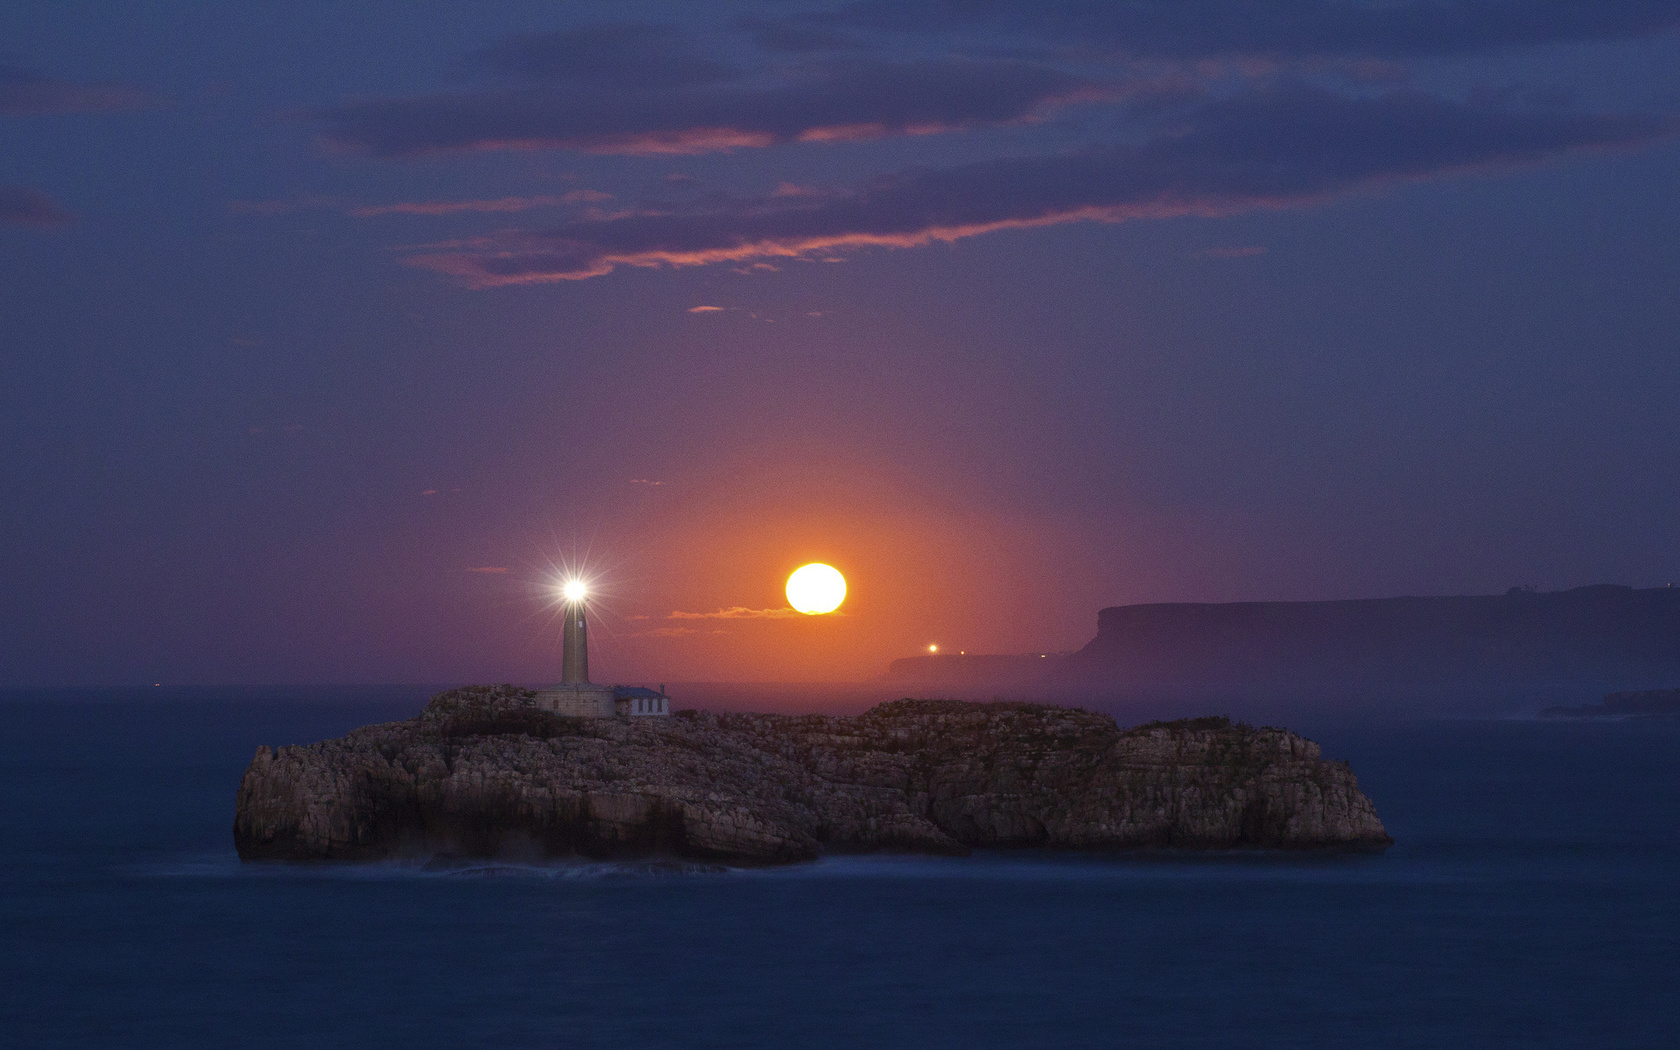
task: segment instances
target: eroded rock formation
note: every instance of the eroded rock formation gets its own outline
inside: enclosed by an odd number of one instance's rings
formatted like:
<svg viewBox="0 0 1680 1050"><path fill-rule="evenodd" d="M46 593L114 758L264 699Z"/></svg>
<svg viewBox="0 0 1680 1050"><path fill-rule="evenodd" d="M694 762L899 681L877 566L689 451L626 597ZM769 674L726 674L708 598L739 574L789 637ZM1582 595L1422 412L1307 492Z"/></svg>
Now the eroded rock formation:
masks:
<svg viewBox="0 0 1680 1050"><path fill-rule="evenodd" d="M890 851L959 854L973 848L1037 847L1094 850L1147 847L1383 849L1392 842L1347 764L1322 760L1318 745L1281 729L1256 729L1217 717L1121 728L1107 715L1061 707L906 700L883 703L858 717L683 713L671 719L570 719L535 709L531 693L511 687L479 687L440 693L415 720L364 727L336 741L258 750L239 787L233 837L244 860L360 860L433 855L550 857L667 855L741 863L793 863L828 853Z"/></svg>

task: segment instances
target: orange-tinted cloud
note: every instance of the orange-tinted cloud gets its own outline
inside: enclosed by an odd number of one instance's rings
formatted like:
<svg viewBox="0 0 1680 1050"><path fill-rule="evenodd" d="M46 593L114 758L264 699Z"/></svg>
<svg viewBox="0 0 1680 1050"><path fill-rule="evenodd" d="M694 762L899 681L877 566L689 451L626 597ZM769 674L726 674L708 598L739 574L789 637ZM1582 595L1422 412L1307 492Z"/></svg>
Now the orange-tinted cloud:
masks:
<svg viewBox="0 0 1680 1050"><path fill-rule="evenodd" d="M389 158L485 150L562 149L601 154L682 155L765 147L780 142L836 142L1011 124L1032 120L1068 103L1092 100L1094 84L1049 64L1012 59L947 57L899 60L856 59L808 64L767 80L716 79L700 83L664 84L592 80L582 85L544 76L522 86L416 97L352 101L319 112L327 147Z"/></svg>
<svg viewBox="0 0 1680 1050"><path fill-rule="evenodd" d="M788 607L765 609L753 609L737 606L728 608L721 608L715 612L703 613L676 611L669 615L670 619L686 620L707 619L767 619L798 618L806 615Z"/></svg>
<svg viewBox="0 0 1680 1050"><path fill-rule="evenodd" d="M665 627L631 633L633 637L644 637L667 638L685 637L706 634L720 634L725 632L719 630L701 631L693 628L683 627Z"/></svg>
<svg viewBox="0 0 1680 1050"><path fill-rule="evenodd" d="M597 202L612 199L612 195L600 191L584 189L571 191L562 195L512 196L490 199L464 200L439 200L359 206L350 209L349 214L356 217L371 217L392 214L402 214L436 216L467 212L482 213L518 212L567 204Z"/></svg>
<svg viewBox="0 0 1680 1050"><path fill-rule="evenodd" d="M1254 91L1204 106L1173 128L1140 145L1103 148L1073 154L978 161L954 168L908 171L844 192L714 200L693 208L582 219L545 231L506 234L478 248L416 253L406 263L452 275L477 288L586 278L608 273L619 266L688 266L817 255L858 247L906 248L1004 230L1089 221L1109 223L1181 216L1215 216L1303 206L1385 184L1529 165L1586 150L1636 146L1673 133L1673 123L1643 116L1511 111L1467 104L1409 91L1356 99L1299 83Z"/></svg>

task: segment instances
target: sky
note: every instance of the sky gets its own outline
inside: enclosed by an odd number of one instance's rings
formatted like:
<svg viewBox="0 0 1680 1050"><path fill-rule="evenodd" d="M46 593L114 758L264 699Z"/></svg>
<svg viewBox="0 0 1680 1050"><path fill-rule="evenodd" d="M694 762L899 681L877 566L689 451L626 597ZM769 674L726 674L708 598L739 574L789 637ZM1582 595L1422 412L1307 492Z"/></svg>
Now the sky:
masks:
<svg viewBox="0 0 1680 1050"><path fill-rule="evenodd" d="M931 644L977 652L1064 651L1090 640L1100 607L1141 602L1327 599L1671 582L1680 576L1680 0L976 0L808 3L59 3L0 3L0 687L553 680L560 670L554 580L580 568L596 582L591 668L604 681L864 681ZM792 615L781 592L789 571L812 560L837 566L851 589L838 615Z"/></svg>

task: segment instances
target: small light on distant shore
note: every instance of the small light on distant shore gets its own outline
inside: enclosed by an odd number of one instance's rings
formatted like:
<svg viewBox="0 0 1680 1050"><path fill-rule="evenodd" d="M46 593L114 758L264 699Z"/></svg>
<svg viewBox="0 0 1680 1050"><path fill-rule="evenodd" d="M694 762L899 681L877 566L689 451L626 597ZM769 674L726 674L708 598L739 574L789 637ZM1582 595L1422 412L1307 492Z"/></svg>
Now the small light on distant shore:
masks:
<svg viewBox="0 0 1680 1050"><path fill-rule="evenodd" d="M927 648L930 653L938 653L938 644L929 644Z"/></svg>

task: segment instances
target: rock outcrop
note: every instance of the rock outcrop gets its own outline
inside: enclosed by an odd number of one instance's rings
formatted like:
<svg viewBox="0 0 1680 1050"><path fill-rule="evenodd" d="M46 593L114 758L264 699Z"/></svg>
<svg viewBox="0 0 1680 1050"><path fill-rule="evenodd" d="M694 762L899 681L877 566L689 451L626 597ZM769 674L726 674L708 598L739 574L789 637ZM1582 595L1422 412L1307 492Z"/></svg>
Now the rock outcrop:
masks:
<svg viewBox="0 0 1680 1050"><path fill-rule="evenodd" d="M1072 708L911 700L884 703L857 717L684 713L669 719L572 719L537 710L530 693L511 687L479 687L440 693L415 720L364 727L336 741L258 750L239 787L233 838L245 860L362 860L437 855L522 858L671 856L749 864L798 862L827 853L895 851L959 854L974 848L1031 847L1096 850L1148 847L1383 850L1391 841L1347 764L1322 760L1317 745L1283 729L1258 729L1217 717L1121 728L1108 716Z"/></svg>

